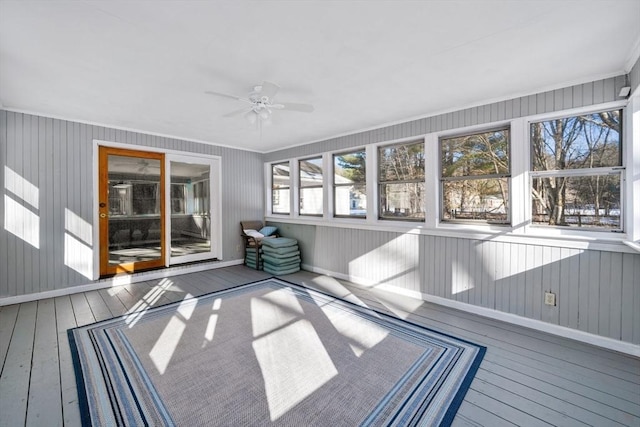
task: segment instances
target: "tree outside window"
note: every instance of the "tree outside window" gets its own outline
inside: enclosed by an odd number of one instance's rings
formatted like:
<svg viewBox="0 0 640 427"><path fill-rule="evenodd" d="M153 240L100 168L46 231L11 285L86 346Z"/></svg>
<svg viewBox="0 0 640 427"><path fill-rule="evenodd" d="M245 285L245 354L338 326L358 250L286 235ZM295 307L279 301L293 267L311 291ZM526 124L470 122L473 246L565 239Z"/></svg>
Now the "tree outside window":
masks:
<svg viewBox="0 0 640 427"><path fill-rule="evenodd" d="M420 141L410 143L379 147L378 151L379 167L379 216L383 219L400 219L420 221L425 221L425 172L424 143Z"/></svg>
<svg viewBox="0 0 640 427"><path fill-rule="evenodd" d="M354 152L334 155L334 178L333 182L334 190L334 216L353 217L366 218L366 154L365 150L359 150Z"/></svg>
<svg viewBox="0 0 640 427"><path fill-rule="evenodd" d="M467 135L440 139L442 211L441 216L442 221L477 221L504 224L510 223L509 193L510 179L510 162L509 158L510 142L510 130L505 128Z"/></svg>
<svg viewBox="0 0 640 427"><path fill-rule="evenodd" d="M615 230L621 230L621 184L622 180L621 133L621 110L608 111L537 122L531 124L532 173L531 171L532 223L553 226L580 227Z"/></svg>

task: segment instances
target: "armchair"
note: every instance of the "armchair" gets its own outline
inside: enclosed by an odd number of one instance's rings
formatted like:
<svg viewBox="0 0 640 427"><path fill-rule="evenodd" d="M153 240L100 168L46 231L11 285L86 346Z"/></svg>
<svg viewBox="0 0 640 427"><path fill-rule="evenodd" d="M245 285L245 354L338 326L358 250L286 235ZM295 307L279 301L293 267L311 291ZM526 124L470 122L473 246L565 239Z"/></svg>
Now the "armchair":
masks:
<svg viewBox="0 0 640 427"><path fill-rule="evenodd" d="M255 257L251 256L251 258L255 259L255 269L260 270L261 268L261 261L260 250L262 243L262 239L269 238L278 237L277 228L269 226L265 227L263 221L240 221L241 231L241 237L243 238L245 251L244 258L244 264L248 266L248 255L255 252Z"/></svg>

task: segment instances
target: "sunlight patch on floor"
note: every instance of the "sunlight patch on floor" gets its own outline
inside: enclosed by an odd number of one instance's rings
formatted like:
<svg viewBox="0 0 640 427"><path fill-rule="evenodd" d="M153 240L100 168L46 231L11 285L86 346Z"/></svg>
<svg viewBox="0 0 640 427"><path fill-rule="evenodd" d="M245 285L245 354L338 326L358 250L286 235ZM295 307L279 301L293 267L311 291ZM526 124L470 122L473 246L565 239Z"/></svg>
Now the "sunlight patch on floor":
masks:
<svg viewBox="0 0 640 427"><path fill-rule="evenodd" d="M304 313L302 307L297 299L290 289L285 288L270 292L262 296L251 299L251 305L253 336L258 337L282 327L287 324L301 317Z"/></svg>
<svg viewBox="0 0 640 427"><path fill-rule="evenodd" d="M170 320L151 350L149 355L156 368L161 375L165 373L171 359L186 327L186 323L174 315Z"/></svg>
<svg viewBox="0 0 640 427"><path fill-rule="evenodd" d="M215 333L215 329L217 324L219 314L215 313L221 308L222 298L216 298L213 303L212 308L213 313L210 315L205 331L205 336L204 334L205 341L203 341L201 348L204 348L208 343L212 342Z"/></svg>
<svg viewBox="0 0 640 427"><path fill-rule="evenodd" d="M367 305L363 302L339 281L333 277L327 276L318 276L310 281L311 283L306 285L303 280L302 284L329 294L358 305L365 307Z"/></svg>
<svg viewBox="0 0 640 427"><path fill-rule="evenodd" d="M159 373L164 374L186 328L186 322L192 315L198 301L191 294L187 294L168 323L151 350L149 355Z"/></svg>
<svg viewBox="0 0 640 427"><path fill-rule="evenodd" d="M125 316L125 322L131 329L144 315L162 296L172 285L174 283L169 279L166 278L161 280L158 284L148 291L132 308L128 310ZM119 290L109 290L110 295L116 295Z"/></svg>
<svg viewBox="0 0 640 427"><path fill-rule="evenodd" d="M353 316L341 309L335 307L329 303L325 303L322 299L312 294L311 296L334 327L336 331L347 339L350 347L356 357L360 357L367 350L372 348L386 338L388 331L371 322L366 321L358 317Z"/></svg>
<svg viewBox="0 0 640 427"><path fill-rule="evenodd" d="M262 372L271 421L275 421L300 402L309 396L338 374L337 370L321 341L315 329L309 321L303 319L295 322L255 340L252 345Z"/></svg>

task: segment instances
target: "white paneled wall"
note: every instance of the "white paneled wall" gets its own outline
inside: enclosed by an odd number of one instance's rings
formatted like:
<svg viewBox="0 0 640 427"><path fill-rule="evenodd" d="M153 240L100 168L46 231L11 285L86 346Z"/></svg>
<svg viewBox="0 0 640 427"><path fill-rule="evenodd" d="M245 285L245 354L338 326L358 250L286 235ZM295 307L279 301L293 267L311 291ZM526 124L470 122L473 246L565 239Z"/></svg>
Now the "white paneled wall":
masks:
<svg viewBox="0 0 640 427"><path fill-rule="evenodd" d="M222 223L223 259L230 260L242 258L236 247L241 244L238 225L241 220L262 218L263 209L263 189L262 154L193 142L0 110L0 184L3 200L0 204L0 216L4 222L0 236L0 298L71 287L90 282L87 278L65 263L65 221L69 213L86 227L93 227L94 200L93 189L93 140L130 144L133 149L153 148L179 151L191 154L220 155L222 170ZM97 248L98 242L89 242L89 251Z"/></svg>
<svg viewBox="0 0 640 427"><path fill-rule="evenodd" d="M640 254L568 248L557 245L531 244L447 236L384 231L336 227L321 225L305 225L291 221L274 219L284 235L299 238L304 264L320 271L331 272L370 284L388 284L399 288L513 314L640 345ZM628 77L624 75L437 115L265 154L265 162L316 155L324 152L345 149L482 124L600 104L621 99L618 95L621 88L631 82L632 89L640 85L640 59ZM557 295L557 306L548 306L543 303L545 290Z"/></svg>
<svg viewBox="0 0 640 427"><path fill-rule="evenodd" d="M394 232L272 222L284 236L298 239L302 254L303 264L324 271L337 273L362 283L391 285L404 289L488 308L633 343L640 343L640 254L554 247L528 244ZM556 306L544 305L544 291L556 293Z"/></svg>

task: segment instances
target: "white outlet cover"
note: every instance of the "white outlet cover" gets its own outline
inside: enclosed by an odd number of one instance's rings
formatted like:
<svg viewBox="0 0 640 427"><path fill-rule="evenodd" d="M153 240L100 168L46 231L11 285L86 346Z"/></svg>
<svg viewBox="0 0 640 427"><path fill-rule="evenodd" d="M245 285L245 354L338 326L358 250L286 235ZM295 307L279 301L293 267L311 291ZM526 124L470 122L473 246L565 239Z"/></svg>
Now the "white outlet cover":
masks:
<svg viewBox="0 0 640 427"><path fill-rule="evenodd" d="M546 292L545 291L544 301L545 305L555 306L556 304L556 296L554 293Z"/></svg>

